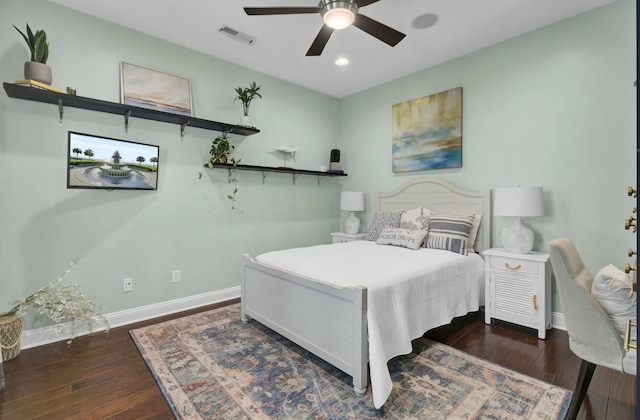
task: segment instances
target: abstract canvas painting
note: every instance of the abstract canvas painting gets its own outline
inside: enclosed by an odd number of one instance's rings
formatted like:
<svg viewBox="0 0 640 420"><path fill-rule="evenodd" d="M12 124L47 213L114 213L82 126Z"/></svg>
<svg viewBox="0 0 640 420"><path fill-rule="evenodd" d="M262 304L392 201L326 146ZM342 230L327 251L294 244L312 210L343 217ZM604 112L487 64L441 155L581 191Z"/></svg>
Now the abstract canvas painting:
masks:
<svg viewBox="0 0 640 420"><path fill-rule="evenodd" d="M453 89L393 105L392 110L392 164L393 172L402 172L450 168L458 168L462 166L462 87Z"/></svg>
<svg viewBox="0 0 640 420"><path fill-rule="evenodd" d="M189 80L121 61L120 75L121 87L121 103L151 109L188 116L192 116L192 106Z"/></svg>

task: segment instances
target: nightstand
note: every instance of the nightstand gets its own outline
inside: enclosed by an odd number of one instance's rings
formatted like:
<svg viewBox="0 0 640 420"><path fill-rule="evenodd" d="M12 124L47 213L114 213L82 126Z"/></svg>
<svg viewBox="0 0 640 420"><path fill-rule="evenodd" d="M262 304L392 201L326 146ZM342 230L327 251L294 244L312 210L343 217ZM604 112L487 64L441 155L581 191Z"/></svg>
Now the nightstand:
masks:
<svg viewBox="0 0 640 420"><path fill-rule="evenodd" d="M366 233L362 233L350 234L342 232L333 232L335 233L331 233L332 239L332 243L341 243L362 240L366 237Z"/></svg>
<svg viewBox="0 0 640 420"><path fill-rule="evenodd" d="M515 254L499 248L492 248L483 252L485 259L485 323L490 324L492 318L503 320L538 330L538 337L542 339L546 338L546 329L551 328L551 270L548 253L532 252L525 254Z"/></svg>

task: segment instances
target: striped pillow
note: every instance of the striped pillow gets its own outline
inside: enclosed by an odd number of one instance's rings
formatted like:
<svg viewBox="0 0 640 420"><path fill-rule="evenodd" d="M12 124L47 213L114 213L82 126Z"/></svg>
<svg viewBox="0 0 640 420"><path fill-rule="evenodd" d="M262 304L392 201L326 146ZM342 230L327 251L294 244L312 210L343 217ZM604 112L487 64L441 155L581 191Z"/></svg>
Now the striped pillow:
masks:
<svg viewBox="0 0 640 420"><path fill-rule="evenodd" d="M427 248L440 249L446 250L463 255L468 255L468 245L469 237L474 220L474 215L448 215L432 213L429 221L430 229L424 246Z"/></svg>

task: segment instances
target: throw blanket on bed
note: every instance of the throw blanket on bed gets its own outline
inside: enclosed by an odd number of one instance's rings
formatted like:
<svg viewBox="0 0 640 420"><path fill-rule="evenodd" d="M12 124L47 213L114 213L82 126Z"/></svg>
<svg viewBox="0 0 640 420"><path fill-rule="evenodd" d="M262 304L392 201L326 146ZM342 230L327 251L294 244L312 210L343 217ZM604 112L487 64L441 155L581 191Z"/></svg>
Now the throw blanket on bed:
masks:
<svg viewBox="0 0 640 420"><path fill-rule="evenodd" d="M422 336L428 329L447 324L455 317L477 310L484 302L484 266L482 258L476 254L464 256L447 251L422 248L414 250L393 246L379 245L370 241L357 241L345 243L298 248L266 253L255 258L259 262L339 286L354 286L361 285L367 287L367 317L369 348L369 365L374 406L379 409L384 403L392 390L392 383L386 362L396 356L412 352L411 340Z"/></svg>

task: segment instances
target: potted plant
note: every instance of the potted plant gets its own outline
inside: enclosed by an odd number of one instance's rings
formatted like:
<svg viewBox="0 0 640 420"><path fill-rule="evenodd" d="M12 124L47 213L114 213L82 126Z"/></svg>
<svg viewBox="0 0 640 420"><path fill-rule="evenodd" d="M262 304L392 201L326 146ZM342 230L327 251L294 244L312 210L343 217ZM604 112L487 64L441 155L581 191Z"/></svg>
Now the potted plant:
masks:
<svg viewBox="0 0 640 420"><path fill-rule="evenodd" d="M243 110L243 125L248 127L249 117L249 108L251 103L253 99L257 97L262 99L262 95L258 91L260 90L260 86L256 84L253 80L250 85L244 88L238 86L234 91L238 94L234 100L239 100L242 102Z"/></svg>
<svg viewBox="0 0 640 420"><path fill-rule="evenodd" d="M49 51L49 45L47 41L45 30L37 30L34 34L27 22L26 27L26 34L14 25L14 28L21 34L28 46L30 51L30 61L25 62L24 69L24 77L28 80L35 80L45 84L50 85L52 81L52 75L51 68L46 63L48 59Z"/></svg>
<svg viewBox="0 0 640 420"><path fill-rule="evenodd" d="M340 150L338 149L331 149L330 154L330 171L339 171L340 169Z"/></svg>
<svg viewBox="0 0 640 420"><path fill-rule="evenodd" d="M86 324L90 332L93 332L97 324L96 318L104 323L108 335L109 327L107 319L98 312L99 306L93 298L79 291L79 284L66 285L62 283L63 278L70 272L76 261L72 261L64 272L48 285L40 289L29 296L14 300L11 304L15 305L10 311L0 314L0 336L2 340L2 357L5 361L17 356L20 351L20 337L22 332L23 322L21 315L37 308L39 314L47 317L55 323L58 334L62 332L64 326L63 323L68 320L72 321L70 338L66 342L70 346L76 335L76 324L80 322Z"/></svg>
<svg viewBox="0 0 640 420"><path fill-rule="evenodd" d="M213 141L210 153L212 156L208 164L209 169L213 169L215 163L226 163L230 162L232 166L229 170L229 182L235 184L231 194L226 197L232 201L232 209L235 209L236 195L238 191L237 184L237 179L235 175L240 159L236 159L230 156L235 147L231 145L227 136L228 132L223 132L221 136L216 137Z"/></svg>
<svg viewBox="0 0 640 420"><path fill-rule="evenodd" d="M227 163L229 154L234 150L234 146L230 144L229 140L227 136L229 132L224 132L213 140L210 152L211 156L212 156L209 162L209 166L212 170L214 163Z"/></svg>

